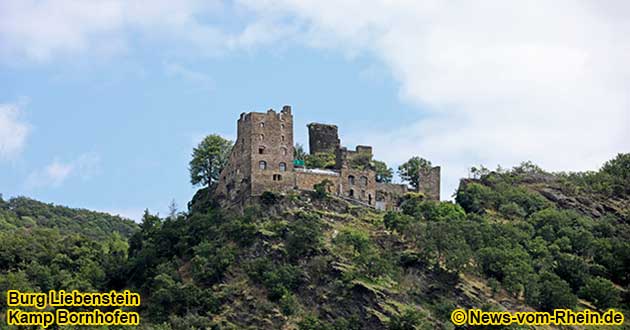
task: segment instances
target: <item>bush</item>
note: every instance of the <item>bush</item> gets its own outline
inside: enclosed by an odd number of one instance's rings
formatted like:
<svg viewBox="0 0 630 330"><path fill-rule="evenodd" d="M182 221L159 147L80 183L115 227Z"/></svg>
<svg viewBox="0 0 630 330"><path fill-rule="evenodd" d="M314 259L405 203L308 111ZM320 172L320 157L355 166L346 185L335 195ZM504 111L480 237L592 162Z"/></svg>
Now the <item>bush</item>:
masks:
<svg viewBox="0 0 630 330"><path fill-rule="evenodd" d="M305 166L308 168L314 168L327 169L334 168L336 160L335 154L330 153L315 153L317 154L309 155L311 154L305 156Z"/></svg>
<svg viewBox="0 0 630 330"><path fill-rule="evenodd" d="M507 218L510 219L514 219L523 218L527 215L525 211L522 207L517 204L513 202L510 202L506 204L502 204L499 208L499 212Z"/></svg>
<svg viewBox="0 0 630 330"><path fill-rule="evenodd" d="M549 311L560 308L566 308L570 309L574 307L577 301L576 297L572 292L569 284L553 273L547 272L543 272L535 288L528 288L531 292L527 297L528 303L544 311Z"/></svg>
<svg viewBox="0 0 630 330"><path fill-rule="evenodd" d="M422 328L423 322L425 315L419 311L411 308L406 308L401 313L397 315L393 315L390 319L388 327L389 330L416 330Z"/></svg>
<svg viewBox="0 0 630 330"><path fill-rule="evenodd" d="M325 198L328 194L330 187L334 185L333 184L330 180L326 179L314 185L313 187L315 191L315 197L321 199Z"/></svg>
<svg viewBox="0 0 630 330"><path fill-rule="evenodd" d="M580 296L592 302L598 309L602 310L608 308L617 306L619 299L619 294L612 282L604 278L598 277L587 279L585 286L580 289Z"/></svg>
<svg viewBox="0 0 630 330"><path fill-rule="evenodd" d="M261 196L261 202L265 205L274 205L280 200L281 196L275 193L268 191L264 191Z"/></svg>

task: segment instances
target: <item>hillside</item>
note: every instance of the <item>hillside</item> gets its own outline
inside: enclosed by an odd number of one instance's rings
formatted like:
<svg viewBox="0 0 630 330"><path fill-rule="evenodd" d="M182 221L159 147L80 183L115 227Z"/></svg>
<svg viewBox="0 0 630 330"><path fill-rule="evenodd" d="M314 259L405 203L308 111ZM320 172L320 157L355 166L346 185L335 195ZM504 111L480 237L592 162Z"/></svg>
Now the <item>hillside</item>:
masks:
<svg viewBox="0 0 630 330"><path fill-rule="evenodd" d="M620 155L593 173L549 173L529 163L510 170L477 170L472 178L463 180L454 203L427 201L421 194L407 193L398 212L381 212L319 192L296 192L283 195L267 193L247 208L222 208L206 189L200 189L189 204L188 212L162 219L146 212L141 225L126 241L118 234L102 242L41 227L28 231L11 229L18 236L3 230L0 265L7 265L0 275L0 288L77 288L103 290L126 287L142 293L143 329L336 329L454 329L449 313L457 307L497 310L549 310L554 308L597 309L617 308L629 315L630 251L630 226L628 222L630 155ZM27 244L24 235L29 235L37 244Z"/></svg>
<svg viewBox="0 0 630 330"><path fill-rule="evenodd" d="M25 197L17 197L4 201L0 194L0 231L8 231L20 228L31 228L35 227L57 229L63 234L73 233L78 234L94 239L106 238L115 231L127 238L139 227L133 221L101 212L97 212L83 209L75 209L63 206L44 203Z"/></svg>

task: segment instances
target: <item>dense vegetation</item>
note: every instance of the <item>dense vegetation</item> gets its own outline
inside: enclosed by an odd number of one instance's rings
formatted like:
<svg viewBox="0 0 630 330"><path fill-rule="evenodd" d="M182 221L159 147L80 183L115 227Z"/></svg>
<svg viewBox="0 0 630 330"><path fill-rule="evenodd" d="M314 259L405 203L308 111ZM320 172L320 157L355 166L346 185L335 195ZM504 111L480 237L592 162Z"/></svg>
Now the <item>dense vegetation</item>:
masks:
<svg viewBox="0 0 630 330"><path fill-rule="evenodd" d="M0 198L0 289L3 293L0 297L0 315L4 317L3 312L6 307L6 290L14 289L32 292L38 292L64 288L88 291L119 289L125 287L127 281L125 267L127 260L128 245L127 241L139 228L133 221L104 213L47 204L23 197L13 198L7 201Z"/></svg>
<svg viewBox="0 0 630 330"><path fill-rule="evenodd" d="M242 211L220 208L204 188L190 202L188 211L161 218L146 212L139 229L126 232L116 218L108 219L110 235L94 236L95 229L83 230L84 225L102 228L95 216L75 227L58 225L67 222L36 202L18 212L14 201L0 203L3 219L13 225L0 231L0 287L39 290L54 288L96 290L127 288L142 292L143 327L154 329L349 329L454 329L448 317L455 306L484 308L490 310L531 308L547 310L559 307L603 309L614 307L629 315L630 255L630 229L628 221L630 157L621 154L596 172L551 174L529 163L510 170L474 169L475 178L463 180L454 203L425 201L420 193L406 195L398 212L377 212L327 195L325 185L315 192L280 195L265 192L258 204ZM37 225L16 220L29 216Z"/></svg>

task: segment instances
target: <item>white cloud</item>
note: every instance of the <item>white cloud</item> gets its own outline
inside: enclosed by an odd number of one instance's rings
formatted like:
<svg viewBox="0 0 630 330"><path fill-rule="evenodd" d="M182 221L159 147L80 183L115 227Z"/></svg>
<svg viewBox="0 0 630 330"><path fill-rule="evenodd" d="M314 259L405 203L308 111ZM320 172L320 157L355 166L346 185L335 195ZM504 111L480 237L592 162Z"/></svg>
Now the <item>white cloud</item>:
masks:
<svg viewBox="0 0 630 330"><path fill-rule="evenodd" d="M197 56L218 54L231 49L249 48L277 40L288 30L284 26L265 20L258 20L249 25L237 26L231 22L225 27L207 22L226 22L225 17L234 17L239 9L221 1L191 0L172 1L168 0L154 0L150 2L131 0L97 0L87 1L65 0L5 0L0 3L0 54L6 62L25 61L46 62L62 56L90 53L101 54L118 54L128 52L137 41L145 43L158 42L166 52L177 52L176 48L184 48Z"/></svg>
<svg viewBox="0 0 630 330"><path fill-rule="evenodd" d="M74 176L83 180L89 180L100 171L100 156L95 153L85 153L72 160L65 162L56 159L42 169L34 171L28 176L25 184L27 188L31 189L36 188L50 187L57 188Z"/></svg>
<svg viewBox="0 0 630 330"><path fill-rule="evenodd" d="M459 177L466 176L466 167L479 163L510 166L524 160L531 160L551 170L594 169L619 152L628 152L630 148L630 46L629 6L627 2L521 1L446 2L442 1L366 1L343 0L330 3L311 0L280 0L276 1L242 0L244 4L266 16L291 17L301 29L304 42L311 46L338 49L349 55L367 53L376 56L390 69L401 84L401 98L430 113L424 119L391 132L354 132L364 141L374 141L376 155L398 164L413 154L420 154L443 166L443 198L448 197L456 187ZM383 116L396 116L396 109L390 109Z"/></svg>
<svg viewBox="0 0 630 330"><path fill-rule="evenodd" d="M169 77L181 79L187 81L192 84L195 90L203 91L207 92L213 90L215 86L214 82L210 76L204 73L187 68L180 64L172 62L166 62L163 64L165 72Z"/></svg>
<svg viewBox="0 0 630 330"><path fill-rule="evenodd" d="M30 131L30 125L20 119L22 112L20 106L13 104L0 104L0 160L9 159L20 153L23 149Z"/></svg>
<svg viewBox="0 0 630 330"><path fill-rule="evenodd" d="M400 163L413 154L420 154L443 166L445 181L443 197L448 197L468 166L479 163L508 166L530 159L549 169L594 169L618 152L627 152L630 148L630 40L630 5L625 1L462 1L452 2L438 1L342 0L331 2L308 0L240 0L228 4L218 1L185 0L176 2L164 0L152 1L150 6L138 1L73 1L10 0L0 2L0 57L45 61L67 54L96 51L125 51L136 37L144 43L159 42L170 53L184 48L190 56L206 56L233 50L272 45L274 49L287 42L300 42L310 47L338 50L346 55L369 54L379 59L399 82L401 98L428 114L422 120L388 132L365 132L362 141L373 141L377 155L392 163ZM170 67L172 74L193 79L204 79L180 66ZM391 109L383 116L397 116L397 109Z"/></svg>

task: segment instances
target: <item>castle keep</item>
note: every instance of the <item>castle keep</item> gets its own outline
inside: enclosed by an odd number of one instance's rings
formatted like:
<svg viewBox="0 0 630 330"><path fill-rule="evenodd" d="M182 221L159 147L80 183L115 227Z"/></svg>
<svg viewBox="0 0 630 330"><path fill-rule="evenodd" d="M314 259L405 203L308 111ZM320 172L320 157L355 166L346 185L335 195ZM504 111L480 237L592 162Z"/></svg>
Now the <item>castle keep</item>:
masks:
<svg viewBox="0 0 630 330"><path fill-rule="evenodd" d="M353 151L341 146L337 125L314 123L308 124L309 140L309 151L311 155L323 154L334 155L334 165L326 169L312 168L305 168L302 162L294 160L293 116L291 106L284 106L279 113L271 109L264 113L254 112L242 113L237 122L237 138L225 167L222 171L214 194L232 202L239 202L262 195L266 191L281 193L297 190L314 190L314 185L329 180L328 193L359 203L380 209L392 209L397 207L399 199L406 193L411 191L408 185L376 182L376 175L370 164L373 155L371 146L357 146ZM420 183L418 191L424 193L428 199L439 200L440 192L440 167L434 167L429 170L420 172Z"/></svg>

